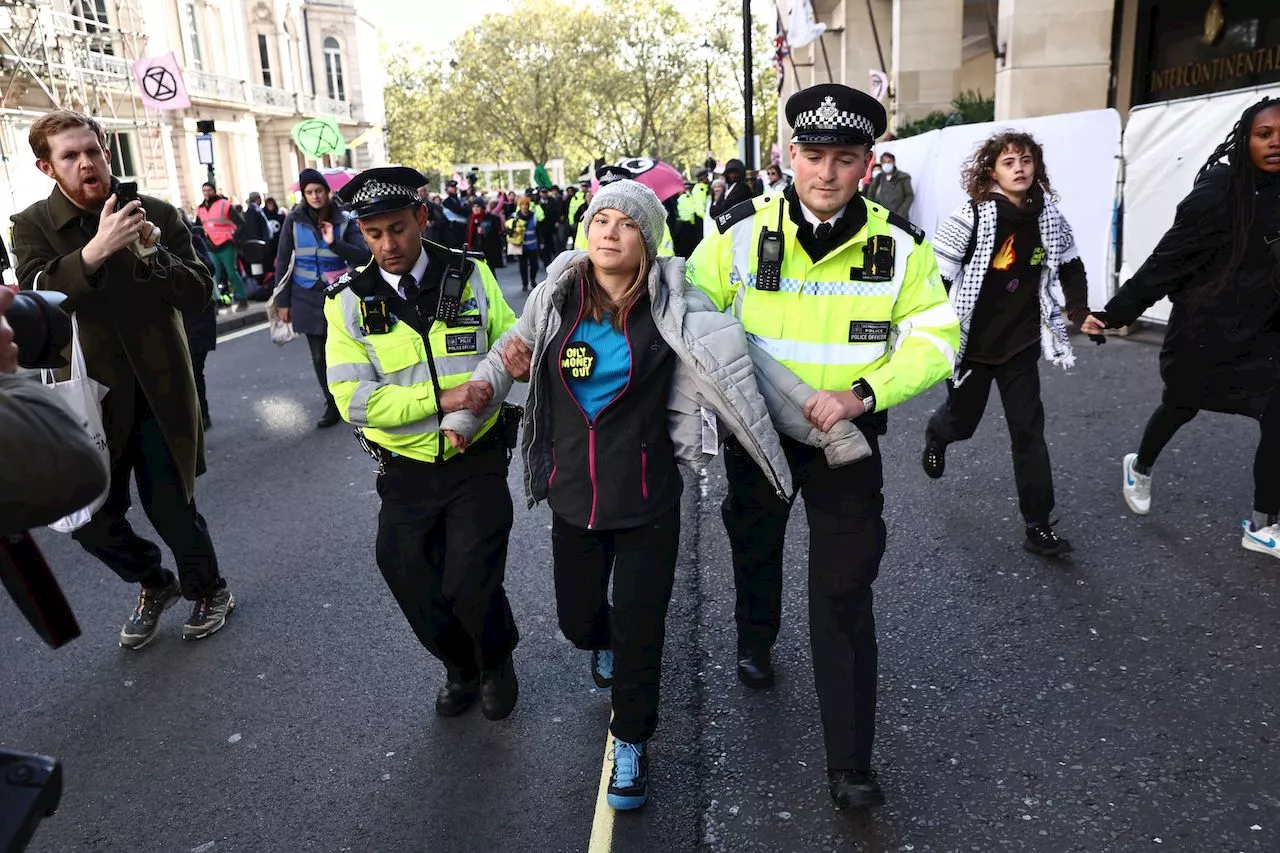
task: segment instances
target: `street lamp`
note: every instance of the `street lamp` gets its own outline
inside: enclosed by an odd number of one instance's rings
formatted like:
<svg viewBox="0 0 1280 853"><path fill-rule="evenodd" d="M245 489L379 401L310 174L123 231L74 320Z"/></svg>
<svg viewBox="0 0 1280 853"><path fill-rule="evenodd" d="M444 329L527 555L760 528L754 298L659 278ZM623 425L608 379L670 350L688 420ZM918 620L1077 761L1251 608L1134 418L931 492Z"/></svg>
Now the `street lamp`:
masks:
<svg viewBox="0 0 1280 853"><path fill-rule="evenodd" d="M752 32L751 0L743 0L743 17L744 105L744 140L743 145L744 161L746 173L745 177L749 180L754 178L756 168L754 142L753 93Z"/></svg>
<svg viewBox="0 0 1280 853"><path fill-rule="evenodd" d="M711 118L710 95L710 70L711 44L709 39L704 39L703 47L704 51L705 78L706 86L706 130L707 152L708 156L712 156L712 137Z"/></svg>

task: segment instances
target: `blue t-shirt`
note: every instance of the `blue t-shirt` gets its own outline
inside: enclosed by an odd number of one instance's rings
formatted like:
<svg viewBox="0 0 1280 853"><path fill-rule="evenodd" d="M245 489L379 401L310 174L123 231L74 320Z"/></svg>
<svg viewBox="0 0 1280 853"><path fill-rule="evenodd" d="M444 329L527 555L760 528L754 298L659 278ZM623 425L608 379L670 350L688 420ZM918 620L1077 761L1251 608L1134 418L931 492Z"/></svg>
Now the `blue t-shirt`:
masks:
<svg viewBox="0 0 1280 853"><path fill-rule="evenodd" d="M631 368L631 352L625 335L613 327L607 314L601 322L583 318L568 338L561 361L561 373L567 387L590 421L594 422L600 413L627 386Z"/></svg>

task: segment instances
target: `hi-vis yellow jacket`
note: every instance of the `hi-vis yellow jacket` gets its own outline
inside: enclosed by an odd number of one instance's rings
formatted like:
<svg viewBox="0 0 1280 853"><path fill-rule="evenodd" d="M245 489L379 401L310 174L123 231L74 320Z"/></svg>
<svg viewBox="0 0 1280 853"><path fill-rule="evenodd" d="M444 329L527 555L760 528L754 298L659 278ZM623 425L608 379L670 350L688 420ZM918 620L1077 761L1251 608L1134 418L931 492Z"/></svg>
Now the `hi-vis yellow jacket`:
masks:
<svg viewBox="0 0 1280 853"><path fill-rule="evenodd" d="M860 378L872 387L877 412L906 401L952 374L960 328L942 281L932 247L918 227L857 195L852 203L866 206L866 225L839 247L814 264L796 238L797 231L783 194L770 194L746 201L718 217L718 232L703 240L688 262L687 279L708 294L722 310L731 306L751 340L811 386L821 390L846 391ZM780 288L776 292L756 289L760 229L777 229L780 213L784 240ZM894 262L890 280L867 281L864 248L874 236L890 237L894 243Z"/></svg>
<svg viewBox="0 0 1280 853"><path fill-rule="evenodd" d="M326 348L328 386L344 419L362 430L366 439L394 453L427 462L450 459L457 453L439 431L439 393L465 383L484 358L491 344L516 322L490 269L483 262L468 260L471 270L461 297L461 311L453 326L436 319L425 338L401 318L386 334L365 334L361 306L369 298L386 297L403 310L412 310L383 278L374 262L344 277L327 291L325 314L328 324ZM443 263L458 258L450 249L424 240L422 249ZM496 413L476 433L473 444L496 423Z"/></svg>

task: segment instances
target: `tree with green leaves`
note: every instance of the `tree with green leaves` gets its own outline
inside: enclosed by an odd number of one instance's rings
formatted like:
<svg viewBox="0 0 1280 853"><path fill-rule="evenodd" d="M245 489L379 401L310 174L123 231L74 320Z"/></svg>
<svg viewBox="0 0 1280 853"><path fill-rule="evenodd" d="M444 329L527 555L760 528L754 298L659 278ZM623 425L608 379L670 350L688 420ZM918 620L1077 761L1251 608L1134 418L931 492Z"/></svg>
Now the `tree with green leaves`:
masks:
<svg viewBox="0 0 1280 853"><path fill-rule="evenodd" d="M423 59L419 51L405 51L391 57L387 93L387 117L391 158L409 165L443 168L452 163L483 160L529 160L541 164L559 155L579 164L631 156L653 156L680 165L698 165L707 156L705 110L709 97L713 116L713 151L721 160L733 155L742 126L741 18L735 3L725 0L707 20L690 21L668 0L642 6L618 0L590 7L553 1L518 5L510 14L489 14L454 41L445 55ZM776 86L768 64L769 33L765 22L756 21L755 123L766 152L774 139L777 109ZM704 71L709 60L712 85L708 93ZM702 47L704 37L711 40L710 52Z"/></svg>

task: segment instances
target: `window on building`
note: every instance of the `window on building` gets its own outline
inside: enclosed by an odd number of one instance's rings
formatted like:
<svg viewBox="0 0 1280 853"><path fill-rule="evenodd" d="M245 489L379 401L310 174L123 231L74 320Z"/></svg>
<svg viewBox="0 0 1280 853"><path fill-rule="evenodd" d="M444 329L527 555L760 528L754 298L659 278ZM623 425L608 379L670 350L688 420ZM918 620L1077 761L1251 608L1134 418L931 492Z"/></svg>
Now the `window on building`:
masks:
<svg viewBox="0 0 1280 853"><path fill-rule="evenodd" d="M110 132L107 136L109 149L111 153L111 173L121 176L134 176L138 174L136 162L134 158L134 149L130 134L122 132Z"/></svg>
<svg viewBox="0 0 1280 853"><path fill-rule="evenodd" d="M192 69L199 71L204 71L203 57L201 49L197 7L195 2L186 2L184 11L187 45L187 59Z"/></svg>
<svg viewBox="0 0 1280 853"><path fill-rule="evenodd" d="M269 87L273 87L273 76L272 72L268 38L266 34L259 33L257 38L262 80L263 85Z"/></svg>
<svg viewBox="0 0 1280 853"><path fill-rule="evenodd" d="M75 29L88 35L98 37L90 39L90 49L95 52L111 55L115 54L111 40L106 5L106 0L71 0L69 7Z"/></svg>
<svg viewBox="0 0 1280 853"><path fill-rule="evenodd" d="M345 90L343 78L341 51L338 41L334 38L329 37L324 40L323 47L328 95L331 99L345 101Z"/></svg>

